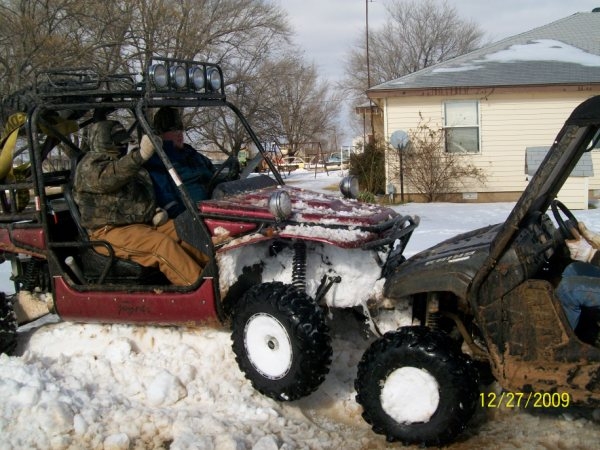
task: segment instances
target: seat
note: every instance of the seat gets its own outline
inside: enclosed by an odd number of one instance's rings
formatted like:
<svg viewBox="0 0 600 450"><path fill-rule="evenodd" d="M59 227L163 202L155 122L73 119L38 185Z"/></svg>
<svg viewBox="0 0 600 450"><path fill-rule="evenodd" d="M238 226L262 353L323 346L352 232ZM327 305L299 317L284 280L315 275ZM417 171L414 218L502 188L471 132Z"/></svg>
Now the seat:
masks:
<svg viewBox="0 0 600 450"><path fill-rule="evenodd" d="M151 285L166 285L171 284L158 268L143 266L133 261L115 257L111 244L106 241L92 241L82 224L78 207L74 200L72 193L72 177L64 187L64 197L78 232L78 240L71 245L78 251L73 256L76 266L80 268L84 279L78 281L89 284L128 284ZM109 254L105 255L96 251L94 247L104 247Z"/></svg>

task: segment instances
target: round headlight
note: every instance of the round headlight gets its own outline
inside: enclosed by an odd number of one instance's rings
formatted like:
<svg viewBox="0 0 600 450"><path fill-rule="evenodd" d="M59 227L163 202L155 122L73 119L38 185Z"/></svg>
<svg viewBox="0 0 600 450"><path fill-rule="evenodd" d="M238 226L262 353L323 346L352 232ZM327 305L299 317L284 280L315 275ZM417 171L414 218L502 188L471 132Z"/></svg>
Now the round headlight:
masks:
<svg viewBox="0 0 600 450"><path fill-rule="evenodd" d="M274 191L269 198L268 206L271 213L279 220L283 220L289 218L292 212L292 205L291 200L289 195L286 191L282 190Z"/></svg>
<svg viewBox="0 0 600 450"><path fill-rule="evenodd" d="M213 67L208 69L207 70L207 78L209 86L212 91L218 91L221 87L221 77L218 69Z"/></svg>
<svg viewBox="0 0 600 450"><path fill-rule="evenodd" d="M171 85L177 89L185 88L187 82L186 75L186 71L184 67L179 65L175 65L170 68L170 77Z"/></svg>
<svg viewBox="0 0 600 450"><path fill-rule="evenodd" d="M162 64L153 64L149 70L149 74L151 81L155 87L160 88L166 88L168 83L167 68Z"/></svg>
<svg viewBox="0 0 600 450"><path fill-rule="evenodd" d="M344 197L349 198L357 198L359 193L359 187L358 178L354 176L347 176L342 179L339 186L340 190Z"/></svg>
<svg viewBox="0 0 600 450"><path fill-rule="evenodd" d="M188 74L189 86L190 88L198 91L204 88L204 72L202 68L198 66L193 66L188 69Z"/></svg>

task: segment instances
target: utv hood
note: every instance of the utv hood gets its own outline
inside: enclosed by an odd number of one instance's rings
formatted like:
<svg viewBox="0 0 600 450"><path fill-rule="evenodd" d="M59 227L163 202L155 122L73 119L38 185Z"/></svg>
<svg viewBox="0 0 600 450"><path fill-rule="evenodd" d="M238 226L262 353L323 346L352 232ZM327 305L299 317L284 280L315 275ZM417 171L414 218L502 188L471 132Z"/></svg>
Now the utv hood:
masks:
<svg viewBox="0 0 600 450"><path fill-rule="evenodd" d="M358 201L287 186L272 186L261 189L230 195L218 200L209 200L200 203L200 214L213 237L226 236L230 237L255 232L267 237L298 238L330 243L345 248L355 248L386 237L390 238L401 217L392 209ZM287 212L278 216L273 207L278 202L291 205Z"/></svg>
<svg viewBox="0 0 600 450"><path fill-rule="evenodd" d="M451 238L413 256L395 268L387 277L384 288L385 296L391 298L399 298L421 292L438 290L442 291L453 292L459 296L464 297L468 287L489 253L490 245L499 231L501 224L497 224L471 231Z"/></svg>

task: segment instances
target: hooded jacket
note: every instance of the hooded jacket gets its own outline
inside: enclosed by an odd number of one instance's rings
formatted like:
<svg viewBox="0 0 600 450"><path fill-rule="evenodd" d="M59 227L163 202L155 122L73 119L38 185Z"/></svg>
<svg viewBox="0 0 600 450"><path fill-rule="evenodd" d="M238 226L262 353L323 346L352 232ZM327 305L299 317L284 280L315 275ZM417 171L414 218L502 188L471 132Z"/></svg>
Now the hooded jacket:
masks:
<svg viewBox="0 0 600 450"><path fill-rule="evenodd" d="M165 152L182 181L192 200L196 203L209 198L208 185L215 171L214 166L211 161L187 143L180 149L175 148L172 141L163 141L163 148ZM170 218L174 218L186 209L180 197L178 190L159 157L156 153L143 165L148 171L155 187L155 196L157 205L166 210Z"/></svg>
<svg viewBox="0 0 600 450"><path fill-rule="evenodd" d="M90 135L90 151L84 155L76 168L73 191L74 199L80 211L82 225L90 231L109 225L116 226L138 223L150 223L155 212L156 206L152 182L148 173L142 166L144 161L137 148L122 156L120 151L124 143L111 138L120 124L115 121L103 121L95 125Z"/></svg>

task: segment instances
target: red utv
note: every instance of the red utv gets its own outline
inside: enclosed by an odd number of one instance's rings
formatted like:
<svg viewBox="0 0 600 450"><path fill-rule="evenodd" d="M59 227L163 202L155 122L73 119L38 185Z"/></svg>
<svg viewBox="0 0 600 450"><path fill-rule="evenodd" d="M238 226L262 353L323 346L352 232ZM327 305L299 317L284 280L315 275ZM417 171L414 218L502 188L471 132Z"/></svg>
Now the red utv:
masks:
<svg viewBox="0 0 600 450"><path fill-rule="evenodd" d="M341 181L342 195L326 195L286 186L242 112L226 99L226 87L220 66L203 62L168 59L149 60L141 82L132 74L101 76L90 70L57 70L40 73L33 87L2 99L3 129L0 160L0 255L12 264L12 276L17 294L0 302L0 351L9 353L15 349L17 325L52 311L66 321L196 326L209 324L231 326L234 351L241 369L261 393L280 400L293 400L312 393L328 373L332 350L324 308L355 308L365 314L382 299L383 275L404 260L402 253L418 221L383 207L361 203L351 198L357 190L352 178ZM193 287L171 286L157 269L98 253L99 246L113 252L107 242L91 241L79 221L79 213L71 195L74 167L86 148L87 128L100 118L117 118L128 126L132 139L138 140L143 133L154 136L149 120L150 113L163 105L184 109L196 127L193 136L201 136L201 127L222 117L238 123L247 132L247 146L255 155L242 170L235 156L228 157L209 185L213 198L194 204L157 139L157 152L180 192L187 210L175 219L180 237L210 256L210 261ZM259 173L256 168L265 165L268 173Z"/></svg>

